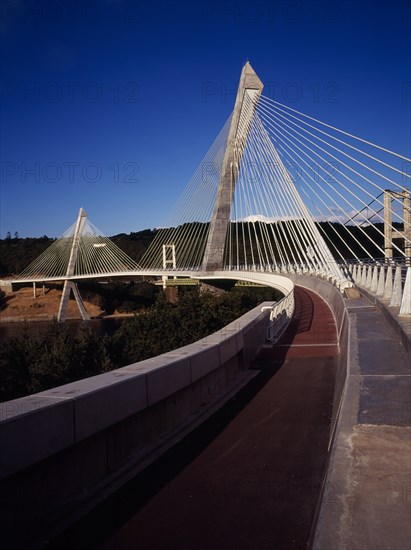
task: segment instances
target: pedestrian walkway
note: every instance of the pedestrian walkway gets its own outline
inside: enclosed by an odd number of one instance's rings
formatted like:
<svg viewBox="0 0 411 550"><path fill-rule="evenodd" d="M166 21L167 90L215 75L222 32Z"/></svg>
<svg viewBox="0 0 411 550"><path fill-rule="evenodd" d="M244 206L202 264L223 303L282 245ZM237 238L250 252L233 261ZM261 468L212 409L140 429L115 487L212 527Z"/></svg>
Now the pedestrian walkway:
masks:
<svg viewBox="0 0 411 550"><path fill-rule="evenodd" d="M265 350L256 363L262 372L251 384L255 388L247 388L199 430L209 430L242 401L248 402L241 410L190 463L143 503L139 503L139 509L102 547L106 549L136 548L140 550L179 549L247 549L288 550L305 548L309 536L326 460L338 348L333 317L325 303L314 293L298 288L296 292L296 314L292 325L274 350ZM151 469L141 477L155 474ZM257 391L263 377L265 384ZM328 337L324 346L324 332ZM185 445L191 445L188 437ZM133 490L139 491L138 483ZM170 460L179 460L174 455ZM144 481L147 488L147 476Z"/></svg>

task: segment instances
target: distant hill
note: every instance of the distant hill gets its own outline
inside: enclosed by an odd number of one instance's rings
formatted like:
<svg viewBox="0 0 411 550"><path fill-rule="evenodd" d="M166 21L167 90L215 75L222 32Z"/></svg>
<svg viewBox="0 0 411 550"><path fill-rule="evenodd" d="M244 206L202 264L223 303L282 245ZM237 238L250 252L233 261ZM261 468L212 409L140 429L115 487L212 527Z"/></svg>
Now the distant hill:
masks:
<svg viewBox="0 0 411 550"><path fill-rule="evenodd" d="M360 258L366 258L368 253L375 257L382 257L383 241L383 224L371 224L362 228L355 226L346 227L338 223L321 222L317 224L335 258L340 259L340 254L346 259L350 259L356 256ZM44 236L39 238L8 238L0 240L0 276L15 275L21 272L49 246L53 243L54 239ZM128 234L123 233L110 237L112 241L138 263L156 235L157 230L146 229L141 231ZM261 234L261 228L256 227L256 231ZM394 224L398 229L402 229L399 224ZM242 234L247 235L248 231L241 231Z"/></svg>
<svg viewBox="0 0 411 550"><path fill-rule="evenodd" d="M54 240L46 236L39 238L11 238L0 240L0 276L9 275L14 275L19 273L26 267L48 247L51 245Z"/></svg>
<svg viewBox="0 0 411 550"><path fill-rule="evenodd" d="M19 274L49 246L53 243L55 239L44 236L40 238L18 238L0 239L0 276ZM155 234L155 230L147 229L139 232L133 232L128 235L123 233L111 237L111 240L132 258L138 262L153 239Z"/></svg>

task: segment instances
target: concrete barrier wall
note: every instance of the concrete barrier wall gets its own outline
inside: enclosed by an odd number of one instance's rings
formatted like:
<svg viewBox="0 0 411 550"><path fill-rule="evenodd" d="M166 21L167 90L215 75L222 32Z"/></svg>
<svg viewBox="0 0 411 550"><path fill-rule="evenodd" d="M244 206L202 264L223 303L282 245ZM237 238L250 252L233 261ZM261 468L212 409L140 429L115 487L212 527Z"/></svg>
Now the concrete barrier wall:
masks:
<svg viewBox="0 0 411 550"><path fill-rule="evenodd" d="M261 307L270 303L263 303L220 331L200 341L159 356L106 373L23 398L0 404L0 496L2 540L10 542L17 548L17 538L23 543L51 525L61 525L62 519L68 520L85 509L88 503L95 504L96 495L104 491L106 495L132 476L142 467L213 412L216 402L220 402L243 380L249 380L246 370L265 340L269 314L261 311ZM19 529L18 525L25 525L25 534Z"/></svg>

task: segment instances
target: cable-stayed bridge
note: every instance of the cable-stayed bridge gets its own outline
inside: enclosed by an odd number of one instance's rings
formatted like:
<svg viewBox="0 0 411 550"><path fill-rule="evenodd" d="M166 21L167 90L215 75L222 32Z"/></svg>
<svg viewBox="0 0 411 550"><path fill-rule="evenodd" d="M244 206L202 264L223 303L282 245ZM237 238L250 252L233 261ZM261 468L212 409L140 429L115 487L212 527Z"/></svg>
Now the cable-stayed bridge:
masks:
<svg viewBox="0 0 411 550"><path fill-rule="evenodd" d="M235 394L235 417L222 432L217 420L218 437L160 490L155 468L155 494L134 517L134 540L149 547L213 547L226 536L234 547L277 547L348 548L406 547L409 541L409 398L410 354L409 337L383 304L370 300L369 292L386 300L407 322L411 317L411 224L409 159L264 97L263 85L248 63L243 68L234 110L187 186L169 218L137 264L89 222L82 208L75 223L12 282L21 283L64 282L58 318L63 322L72 290L84 319L89 318L76 284L79 280L150 275L166 278L231 279L255 282L280 289L285 298L267 308L270 314L255 310L202 341L126 367L6 403L0 425L0 487L4 503L3 532L13 541L38 533L41 541L49 540L49 529L58 531L134 476L135 472L182 437L221 404L220 398ZM270 363L261 365L262 378L272 377L267 384L250 389L250 361L265 359ZM244 381L248 399L237 398L240 381ZM112 549L121 547L122 534L112 541ZM183 451L184 468L193 450ZM267 336L276 346L264 346ZM366 297L358 298L357 284Z"/></svg>
<svg viewBox="0 0 411 550"><path fill-rule="evenodd" d="M68 300L72 290L83 318L89 318L75 283L79 280L95 278L143 276L250 279L256 282L262 278L288 295L292 290L286 277L299 273L328 279L343 292L357 284L391 300L393 305L400 306L400 315L411 315L411 258L410 159L263 96L263 84L247 61L243 68L233 111L197 169L163 227L158 230L152 243L138 264L130 258L88 221L85 212L81 209L76 223L71 227L13 281L17 283L63 281L64 287L58 318L61 322L65 319Z"/></svg>

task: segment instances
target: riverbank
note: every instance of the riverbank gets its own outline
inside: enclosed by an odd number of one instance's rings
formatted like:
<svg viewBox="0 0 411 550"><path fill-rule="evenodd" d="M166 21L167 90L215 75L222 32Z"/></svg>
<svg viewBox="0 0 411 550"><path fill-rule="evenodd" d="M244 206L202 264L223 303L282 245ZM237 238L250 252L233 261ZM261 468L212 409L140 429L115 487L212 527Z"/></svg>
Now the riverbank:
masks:
<svg viewBox="0 0 411 550"><path fill-rule="evenodd" d="M50 321L57 316L62 293L62 289L46 289L46 293L43 294L43 289L38 287L35 299L33 289L25 287L13 292L6 293L6 305L0 312L0 323L20 322L27 321ZM105 311L98 306L89 302L84 301L85 306L91 318L100 318L106 316ZM81 319L75 300L69 300L68 313L67 318L72 319Z"/></svg>

